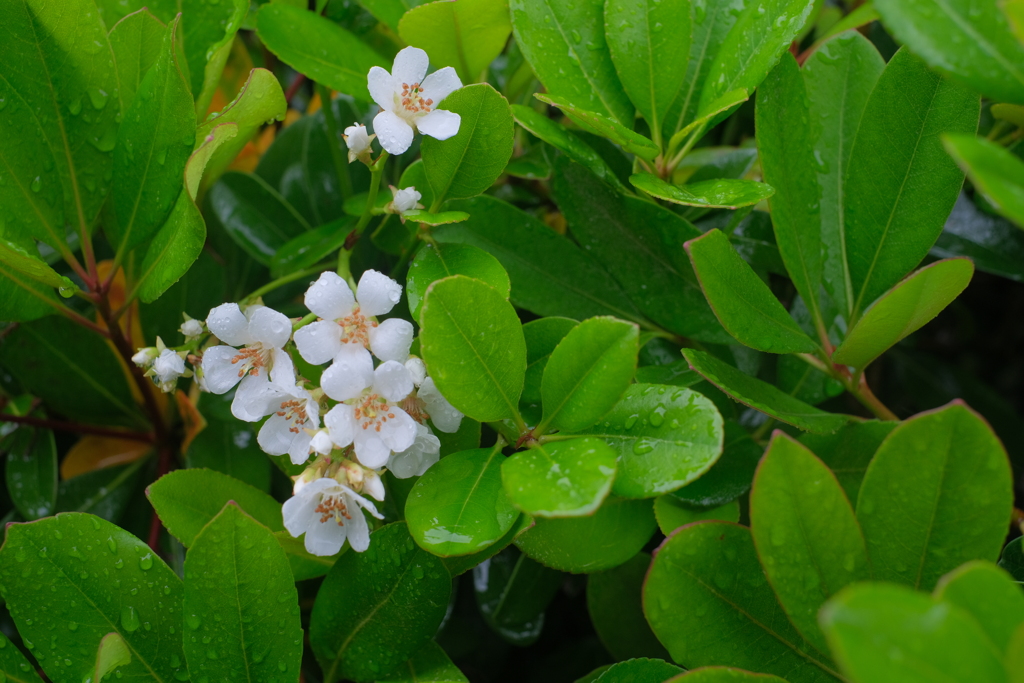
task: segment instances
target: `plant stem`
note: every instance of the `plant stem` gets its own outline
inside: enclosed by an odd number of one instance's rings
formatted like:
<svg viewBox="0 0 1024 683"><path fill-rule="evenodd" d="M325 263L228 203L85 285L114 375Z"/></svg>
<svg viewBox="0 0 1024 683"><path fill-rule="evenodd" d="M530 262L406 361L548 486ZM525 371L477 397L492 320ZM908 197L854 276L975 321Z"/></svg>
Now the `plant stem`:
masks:
<svg viewBox="0 0 1024 683"><path fill-rule="evenodd" d="M318 82L315 89L320 96L328 134L330 152L335 168L341 194L343 198L350 197L353 193L350 174L347 163L339 144L339 126L334 114L330 89Z"/></svg>
<svg viewBox="0 0 1024 683"><path fill-rule="evenodd" d="M153 443L154 439L153 434L133 431L127 431L78 423L25 416L21 416L5 414L0 414L0 422L24 424L31 426L59 431L63 431L109 437L148 443Z"/></svg>
<svg viewBox="0 0 1024 683"><path fill-rule="evenodd" d="M703 135L705 129L707 124L704 123L696 127L686 142L676 155L670 160L666 167L666 179L670 177L672 173L679 164Z"/></svg>
<svg viewBox="0 0 1024 683"><path fill-rule="evenodd" d="M898 417L874 395L867 382L865 377L861 375L859 381L855 386L852 380L847 386L848 391L863 405L869 410L878 418L884 421L899 421Z"/></svg>
<svg viewBox="0 0 1024 683"><path fill-rule="evenodd" d="M381 179L389 154L386 150L382 150L381 154L375 162L370 166L371 174L370 186L364 211L355 227L345 243L344 250L351 250L355 243L364 231L373 216ZM343 265L339 259L339 268Z"/></svg>
<svg viewBox="0 0 1024 683"><path fill-rule="evenodd" d="M301 319L297 322L293 324L293 331L297 330L312 322L316 320L317 316L315 313L310 313Z"/></svg>

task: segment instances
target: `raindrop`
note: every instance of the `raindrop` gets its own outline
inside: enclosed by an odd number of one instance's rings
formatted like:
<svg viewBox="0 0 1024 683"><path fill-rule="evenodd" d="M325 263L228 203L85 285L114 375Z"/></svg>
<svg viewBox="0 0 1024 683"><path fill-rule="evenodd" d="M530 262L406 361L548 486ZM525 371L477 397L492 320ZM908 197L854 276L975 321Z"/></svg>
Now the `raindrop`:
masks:
<svg viewBox="0 0 1024 683"><path fill-rule="evenodd" d="M150 553L142 557L139 561L139 565L142 570L148 570L152 568L153 564L152 554Z"/></svg>
<svg viewBox="0 0 1024 683"><path fill-rule="evenodd" d="M91 87L86 90L92 105L96 110L100 110L104 108L109 97L107 92L97 87Z"/></svg>
<svg viewBox="0 0 1024 683"><path fill-rule="evenodd" d="M78 629L78 625L76 622L72 621L68 623L68 629L71 631L75 631Z"/></svg>
<svg viewBox="0 0 1024 683"><path fill-rule="evenodd" d="M113 553L117 551L117 544L115 540L110 536L107 541L107 545L110 551Z"/></svg>
<svg viewBox="0 0 1024 683"><path fill-rule="evenodd" d="M68 107L70 112L73 116L77 116L81 112L82 106L81 98L77 98L70 102Z"/></svg>
<svg viewBox="0 0 1024 683"><path fill-rule="evenodd" d="M119 569L123 568L124 564L124 563L123 559L119 558L118 558L114 564L115 568Z"/></svg>
<svg viewBox="0 0 1024 683"><path fill-rule="evenodd" d="M38 193L41 189L42 185L41 178L38 176L31 182L30 187L33 192Z"/></svg>
<svg viewBox="0 0 1024 683"><path fill-rule="evenodd" d="M195 614L191 614L185 618L186 624L193 630L197 630L201 624L201 620L199 616Z"/></svg>
<svg viewBox="0 0 1024 683"><path fill-rule="evenodd" d="M129 632L135 632L140 626L140 621L136 610L131 606L123 606L121 612L121 622L124 629Z"/></svg>

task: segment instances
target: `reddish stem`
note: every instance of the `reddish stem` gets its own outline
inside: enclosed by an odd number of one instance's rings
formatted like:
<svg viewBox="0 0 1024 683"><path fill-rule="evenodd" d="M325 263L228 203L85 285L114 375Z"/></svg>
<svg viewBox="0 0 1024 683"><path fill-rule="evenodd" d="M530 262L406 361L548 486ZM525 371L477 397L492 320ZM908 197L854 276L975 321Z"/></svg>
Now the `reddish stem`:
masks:
<svg viewBox="0 0 1024 683"><path fill-rule="evenodd" d="M154 443L154 436L149 433L121 430L71 422L5 414L0 414L0 422L24 424L31 426L59 431L63 431L109 437L150 443Z"/></svg>
<svg viewBox="0 0 1024 683"><path fill-rule="evenodd" d="M161 532L163 528L162 523L155 509L152 515L148 541L148 545L155 554L160 555L159 541ZM172 449L169 444L164 444L160 449L157 474L156 479L160 478L171 470L173 455Z"/></svg>
<svg viewBox="0 0 1024 683"><path fill-rule="evenodd" d="M289 106L291 105L291 100L308 78L305 75L300 73L288 88L285 94L285 99Z"/></svg>

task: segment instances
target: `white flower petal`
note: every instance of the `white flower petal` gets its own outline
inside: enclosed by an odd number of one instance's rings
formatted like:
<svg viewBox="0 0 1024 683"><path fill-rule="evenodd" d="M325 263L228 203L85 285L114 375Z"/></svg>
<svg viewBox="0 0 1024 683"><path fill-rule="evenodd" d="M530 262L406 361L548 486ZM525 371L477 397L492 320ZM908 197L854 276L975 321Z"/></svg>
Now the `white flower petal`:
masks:
<svg viewBox="0 0 1024 683"><path fill-rule="evenodd" d="M284 526L292 536L297 538L305 532L315 513L315 509L319 504L319 495L310 496L306 493L307 489L318 482L311 482L302 488L302 493L294 496L285 501L282 507L282 516Z"/></svg>
<svg viewBox="0 0 1024 683"><path fill-rule="evenodd" d="M304 544L307 551L314 555L321 556L330 556L339 552L344 544L348 531L348 527L339 524L332 518L322 523L317 518L316 523L307 528Z"/></svg>
<svg viewBox="0 0 1024 683"><path fill-rule="evenodd" d="M378 66L373 66L368 73L367 81L368 89L375 103L385 110L390 110L394 108L395 104L394 98L395 94L394 82L391 74L383 68Z"/></svg>
<svg viewBox="0 0 1024 683"><path fill-rule="evenodd" d="M238 355L238 350L229 346L216 346L206 350L203 355L202 368L207 388L213 394L224 394L240 381L238 364L234 364L230 361Z"/></svg>
<svg viewBox="0 0 1024 683"><path fill-rule="evenodd" d="M426 378L427 372L424 362L419 357L412 357L405 361L406 369L409 371L414 383L418 388Z"/></svg>
<svg viewBox="0 0 1024 683"><path fill-rule="evenodd" d="M291 462L295 465L300 465L306 462L309 456L310 444L312 438L305 430L301 430L297 433L291 433L292 440L287 452L288 452Z"/></svg>
<svg viewBox="0 0 1024 683"><path fill-rule="evenodd" d="M461 125L461 118L459 114L441 109L436 109L416 119L416 127L423 134L428 135L438 140L447 140L458 133Z"/></svg>
<svg viewBox="0 0 1024 683"><path fill-rule="evenodd" d="M370 470L364 470L363 491L371 497L379 501L383 501L385 497L385 489L381 477L377 472Z"/></svg>
<svg viewBox="0 0 1024 683"><path fill-rule="evenodd" d="M402 290L401 285L393 279L375 270L366 270L362 275L358 284L356 296L362 314L366 316L378 316L389 312L400 301Z"/></svg>
<svg viewBox="0 0 1024 683"><path fill-rule="evenodd" d="M370 541L370 536L367 522L361 511L358 508L352 511L352 519L347 522L347 537L352 550L356 552L363 552L368 548Z"/></svg>
<svg viewBox="0 0 1024 683"><path fill-rule="evenodd" d="M284 314L266 307L261 307L253 313L249 321L249 333L253 339L261 343L266 347L281 348L287 343L291 336L292 328L291 322Z"/></svg>
<svg viewBox="0 0 1024 683"><path fill-rule="evenodd" d="M331 321L346 317L351 313L355 303L355 298L347 282L336 273L326 270L307 290L304 299L307 308L321 318Z"/></svg>
<svg viewBox="0 0 1024 683"><path fill-rule="evenodd" d="M297 330L294 335L294 342L302 358L307 362L318 366L329 361L342 349L341 334L341 328L332 320L322 320L313 322Z"/></svg>
<svg viewBox="0 0 1024 683"><path fill-rule="evenodd" d="M369 332L370 348L374 355L382 361L387 361L391 360L404 363L408 357L414 334L413 324L403 319L397 318L392 318L382 322L375 328L370 328Z"/></svg>
<svg viewBox="0 0 1024 683"><path fill-rule="evenodd" d="M232 414L237 418L244 421L255 422L270 414L287 394L278 386L270 382L265 375L247 375L240 383L233 399L231 409Z"/></svg>
<svg viewBox="0 0 1024 683"><path fill-rule="evenodd" d="M373 392L382 396L392 403L400 401L413 392L414 386L411 375L402 363L390 360L378 366L373 375Z"/></svg>
<svg viewBox="0 0 1024 683"><path fill-rule="evenodd" d="M422 83L426 74L429 64L429 57L424 50L410 46L403 49L396 55L391 74L392 74L395 91L400 91L403 84L413 85Z"/></svg>
<svg viewBox="0 0 1024 683"><path fill-rule="evenodd" d="M389 111L385 110L377 114L373 121L374 132L382 147L392 155L399 155L408 150L412 143L414 132L410 124L402 118Z"/></svg>
<svg viewBox="0 0 1024 683"><path fill-rule="evenodd" d="M361 464L372 469L383 467L387 462L392 450L385 444L377 433L372 429L356 429L354 443L356 456Z"/></svg>
<svg viewBox="0 0 1024 683"><path fill-rule="evenodd" d="M312 437L310 444L310 448L315 452L322 455L329 455L333 449L334 445L331 439L328 431L320 430Z"/></svg>
<svg viewBox="0 0 1024 683"><path fill-rule="evenodd" d="M400 452L405 450L412 446L416 439L418 423L402 409L393 406L389 414L395 415L382 424L379 434L380 438L391 451Z"/></svg>
<svg viewBox="0 0 1024 683"><path fill-rule="evenodd" d="M281 348L274 348L271 354L271 359L270 380L274 383L284 388L285 391L292 392L296 383L296 378L294 365L289 353Z"/></svg>
<svg viewBox="0 0 1024 683"><path fill-rule="evenodd" d="M455 69L449 66L438 70L426 77L422 82L421 87L423 99L428 99L433 100L435 106L441 103L443 99L456 90L463 87Z"/></svg>
<svg viewBox="0 0 1024 683"><path fill-rule="evenodd" d="M216 307L210 311L206 323L209 330L220 340L231 346L241 346L249 344L254 341L249 333L249 322L236 303L227 303Z"/></svg>
<svg viewBox="0 0 1024 683"><path fill-rule="evenodd" d="M426 405L431 421L438 430L448 433L453 433L458 430L464 415L450 404L436 387L433 379L429 377L424 380L416 394Z"/></svg>
<svg viewBox="0 0 1024 683"><path fill-rule="evenodd" d="M271 455L282 455L288 452L291 446L294 435L290 430L292 424L284 417L274 414L267 420L258 433L258 443L263 451Z"/></svg>
<svg viewBox="0 0 1024 683"><path fill-rule="evenodd" d="M373 362L370 353L360 345L352 344L344 344L336 356L332 365L325 370L321 377L321 386L325 393L331 398L338 401L343 401L357 397L373 383Z"/></svg>
<svg viewBox="0 0 1024 683"><path fill-rule="evenodd" d="M353 442L356 429L356 424L353 407L345 404L340 404L333 407L324 417L324 424L328 430L331 441L341 449L349 445Z"/></svg>

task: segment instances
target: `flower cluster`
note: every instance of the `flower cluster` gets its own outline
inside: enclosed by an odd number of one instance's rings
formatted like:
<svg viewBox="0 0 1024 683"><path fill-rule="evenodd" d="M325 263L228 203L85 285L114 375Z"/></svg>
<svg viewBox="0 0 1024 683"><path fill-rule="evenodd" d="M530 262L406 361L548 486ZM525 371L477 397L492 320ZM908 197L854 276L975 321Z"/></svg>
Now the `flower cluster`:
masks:
<svg viewBox="0 0 1024 683"><path fill-rule="evenodd" d="M250 422L264 421L256 441L269 455L287 455L294 465L307 464L305 471L295 478L294 496L283 505L284 525L295 538L304 534L306 550L317 555L337 554L347 538L354 551L366 550L370 531L362 510L381 518L370 498L382 502L386 493L380 476L386 468L400 479L422 474L439 459L440 441L432 431L457 432L463 416L439 392L421 359L409 355L413 337L413 324L399 318L377 319L390 312L401 297L401 284L373 269L364 273L354 291L337 273L325 272L305 292L304 303L317 319L304 325L258 303L243 309L233 302L211 309L204 324L211 335L199 357L198 341L204 333L200 322L188 319L181 330L189 340L188 349L176 351L162 346L141 350L134 359L168 392L178 377L187 375L183 359L192 359L201 389L219 395L235 389L230 411L239 419ZM328 364L317 387L297 375L292 355L296 351L307 364Z"/></svg>

